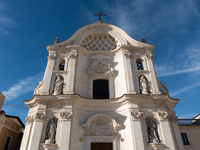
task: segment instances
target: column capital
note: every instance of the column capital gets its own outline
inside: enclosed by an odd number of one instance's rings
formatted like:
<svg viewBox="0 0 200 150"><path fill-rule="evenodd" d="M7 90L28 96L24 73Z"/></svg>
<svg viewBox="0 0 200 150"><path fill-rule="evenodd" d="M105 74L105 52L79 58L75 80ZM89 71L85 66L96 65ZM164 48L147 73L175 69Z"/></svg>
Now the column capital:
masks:
<svg viewBox="0 0 200 150"><path fill-rule="evenodd" d="M26 121L26 125L27 124L33 123L34 119L34 116L28 115L25 120Z"/></svg>
<svg viewBox="0 0 200 150"><path fill-rule="evenodd" d="M57 54L49 54L48 59L51 60L55 59L56 55Z"/></svg>
<svg viewBox="0 0 200 150"><path fill-rule="evenodd" d="M129 50L124 50L123 53L126 59L130 59L132 55Z"/></svg>
<svg viewBox="0 0 200 150"><path fill-rule="evenodd" d="M160 111L159 110L158 115L162 121L163 120L168 119L168 112Z"/></svg>
<svg viewBox="0 0 200 150"><path fill-rule="evenodd" d="M61 111L60 114L60 118L63 120L68 120L72 118L72 113L70 112L65 111Z"/></svg>
<svg viewBox="0 0 200 150"><path fill-rule="evenodd" d="M43 119L47 116L46 115L45 113L36 113L35 117L36 118L34 119L39 121L40 120L45 120Z"/></svg>
<svg viewBox="0 0 200 150"><path fill-rule="evenodd" d="M132 111L131 113L132 119L141 119L141 118L143 114L143 112L134 112Z"/></svg>
<svg viewBox="0 0 200 150"><path fill-rule="evenodd" d="M71 59L76 59L76 58L78 54L77 55L77 50L73 50L69 53L68 58Z"/></svg>
<svg viewBox="0 0 200 150"><path fill-rule="evenodd" d="M146 53L145 56L149 59L153 59L153 54L149 53Z"/></svg>

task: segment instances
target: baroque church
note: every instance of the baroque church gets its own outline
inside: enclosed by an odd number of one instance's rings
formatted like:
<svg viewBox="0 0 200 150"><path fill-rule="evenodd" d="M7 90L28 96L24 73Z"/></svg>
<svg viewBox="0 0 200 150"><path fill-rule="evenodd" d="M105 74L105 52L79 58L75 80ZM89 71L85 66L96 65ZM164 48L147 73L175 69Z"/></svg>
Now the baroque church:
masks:
<svg viewBox="0 0 200 150"><path fill-rule="evenodd" d="M96 23L87 25L81 28L72 35L68 40L61 42L57 38L54 45L48 45L47 50L49 54L47 65L43 79L36 88L32 99L24 101L29 110L26 120L26 124L23 138L20 150L169 150L185 150L182 140L174 109L179 100L170 98L167 88L158 80L155 69L153 59L153 53L155 46L151 44L147 44L144 38L140 42L133 39L121 29L111 24L103 23L101 20Z"/></svg>

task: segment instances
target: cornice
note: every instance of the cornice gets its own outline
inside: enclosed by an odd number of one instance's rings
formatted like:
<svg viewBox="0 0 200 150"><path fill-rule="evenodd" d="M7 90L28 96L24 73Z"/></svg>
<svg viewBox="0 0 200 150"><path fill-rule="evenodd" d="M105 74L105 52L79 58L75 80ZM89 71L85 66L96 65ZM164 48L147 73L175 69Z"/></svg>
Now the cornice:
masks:
<svg viewBox="0 0 200 150"><path fill-rule="evenodd" d="M164 103L172 107L175 107L179 100L180 99L173 99L169 97L169 95L160 94L152 95L134 94L125 94L117 98L107 99L93 99L85 98L77 94L67 94L63 95L59 95L57 96L49 95L35 95L32 99L28 100L24 100L25 105L30 108L37 106L41 103L52 103L56 102L65 103L74 103L88 105L95 105L100 104L105 106L108 104L115 105L113 104L120 105L128 103L132 103L145 104L150 103L148 104L157 103Z"/></svg>

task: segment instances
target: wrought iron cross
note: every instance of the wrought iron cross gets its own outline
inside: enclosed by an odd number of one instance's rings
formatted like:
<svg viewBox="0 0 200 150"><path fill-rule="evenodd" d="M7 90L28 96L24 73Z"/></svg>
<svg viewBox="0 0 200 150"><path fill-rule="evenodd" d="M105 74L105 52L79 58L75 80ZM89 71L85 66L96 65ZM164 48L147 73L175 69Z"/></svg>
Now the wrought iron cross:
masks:
<svg viewBox="0 0 200 150"><path fill-rule="evenodd" d="M102 14L100 10L99 9L99 14L94 14L95 16L99 16L99 21L101 21L101 16L105 16L107 14Z"/></svg>

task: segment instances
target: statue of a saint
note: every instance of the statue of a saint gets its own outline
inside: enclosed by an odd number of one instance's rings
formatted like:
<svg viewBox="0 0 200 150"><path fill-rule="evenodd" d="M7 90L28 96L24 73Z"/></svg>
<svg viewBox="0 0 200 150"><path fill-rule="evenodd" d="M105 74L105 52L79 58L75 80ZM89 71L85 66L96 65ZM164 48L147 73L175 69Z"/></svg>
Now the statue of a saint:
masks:
<svg viewBox="0 0 200 150"><path fill-rule="evenodd" d="M50 144L55 143L55 138L57 126L57 118L53 118L49 123L46 130L46 138L45 143Z"/></svg>
<svg viewBox="0 0 200 150"><path fill-rule="evenodd" d="M140 81L140 85L141 93L144 94L149 94L148 90L148 86L146 78L143 76L141 76Z"/></svg>
<svg viewBox="0 0 200 150"><path fill-rule="evenodd" d="M63 81L60 77L59 75L54 83L55 84L54 89L53 95L57 95L61 94L62 91Z"/></svg>
<svg viewBox="0 0 200 150"><path fill-rule="evenodd" d="M147 120L146 121L148 134L149 142L152 143L160 143L159 134L158 133L156 121L155 123L153 120L149 119Z"/></svg>

